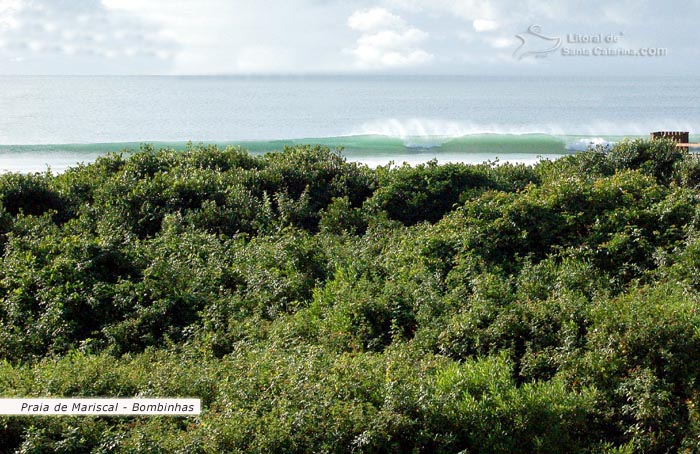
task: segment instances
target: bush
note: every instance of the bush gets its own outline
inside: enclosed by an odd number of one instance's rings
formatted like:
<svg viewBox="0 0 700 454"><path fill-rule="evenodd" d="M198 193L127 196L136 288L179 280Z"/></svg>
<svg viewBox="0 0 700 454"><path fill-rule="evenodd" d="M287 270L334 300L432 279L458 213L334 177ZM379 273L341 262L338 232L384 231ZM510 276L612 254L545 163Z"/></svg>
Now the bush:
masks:
<svg viewBox="0 0 700 454"><path fill-rule="evenodd" d="M0 177L0 201L6 212L13 216L23 213L29 215L41 215L50 211L54 212L57 220L66 220L69 216L64 198L51 187L53 177L49 174L30 174L6 173Z"/></svg>
<svg viewBox="0 0 700 454"><path fill-rule="evenodd" d="M697 313L698 298L683 286L667 283L649 288L643 288L612 301L606 301L596 305L592 315L593 326L588 335L588 352L581 357L572 361L568 374L581 382L594 385L605 394L605 404L616 410L608 415L609 433L631 441L638 452L667 452L681 445L692 430L693 401L698 393L698 352L700 348L699 319Z"/></svg>
<svg viewBox="0 0 700 454"><path fill-rule="evenodd" d="M387 168L380 170L379 188L375 194L372 202L387 212L390 218L400 221L405 225L413 225L421 221L436 222L453 209L454 205L461 201L466 191L473 188L483 188L488 186L489 182L486 176L475 167L456 164L449 164L438 166L436 160L429 163L413 167L406 165L395 169Z"/></svg>
<svg viewBox="0 0 700 454"><path fill-rule="evenodd" d="M650 175L655 177L660 184L668 184L672 178L675 165L687 155L687 149L682 149L676 146L675 142L671 140L660 140L648 141L640 139L634 140L625 140L615 145L610 152L609 157L616 169L640 169Z"/></svg>
<svg viewBox="0 0 700 454"><path fill-rule="evenodd" d="M190 144L183 153L145 146L137 153L107 156L64 173L0 176L0 393L4 396L200 396L204 412L193 418L50 418L0 417L0 452L650 452L696 452L699 437L700 323L698 319L700 196L694 182L696 161L665 142L627 141L609 149L597 149L537 165L421 165L372 169L345 161L338 151L304 145L257 157L238 149Z"/></svg>

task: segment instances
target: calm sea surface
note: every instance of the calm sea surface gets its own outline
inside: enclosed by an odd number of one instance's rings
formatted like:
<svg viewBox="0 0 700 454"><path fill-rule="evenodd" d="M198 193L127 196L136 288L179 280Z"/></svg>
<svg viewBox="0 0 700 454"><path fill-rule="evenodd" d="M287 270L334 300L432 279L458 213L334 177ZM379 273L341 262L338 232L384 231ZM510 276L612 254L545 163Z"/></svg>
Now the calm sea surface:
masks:
<svg viewBox="0 0 700 454"><path fill-rule="evenodd" d="M187 141L240 144L254 152L270 151L290 143L316 143L344 147L347 158L375 165L392 161L422 162L436 157L440 161L482 162L487 159L532 162L541 157L555 157L587 148L588 144L614 142L624 136L647 136L652 130L686 130L700 133L700 78L543 78L399 76L370 77L334 76L286 77L0 77L0 170L24 171L61 170L77 162L93 160L98 155L148 142L180 147Z"/></svg>

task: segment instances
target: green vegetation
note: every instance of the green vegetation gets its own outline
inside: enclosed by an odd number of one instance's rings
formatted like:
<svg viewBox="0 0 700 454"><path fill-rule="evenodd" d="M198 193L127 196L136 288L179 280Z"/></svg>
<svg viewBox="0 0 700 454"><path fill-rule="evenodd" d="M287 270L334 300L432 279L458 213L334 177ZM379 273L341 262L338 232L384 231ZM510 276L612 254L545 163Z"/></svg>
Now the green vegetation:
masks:
<svg viewBox="0 0 700 454"><path fill-rule="evenodd" d="M375 169L346 162L338 153L319 147L296 147L257 158L238 149L192 146L184 153L146 147L131 156L110 155L58 175L0 175L0 396L189 396L202 398L203 412L199 417L0 417L0 452L282 452L655 453L700 452L700 163L668 142L639 140L528 166L511 164L391 166Z"/></svg>

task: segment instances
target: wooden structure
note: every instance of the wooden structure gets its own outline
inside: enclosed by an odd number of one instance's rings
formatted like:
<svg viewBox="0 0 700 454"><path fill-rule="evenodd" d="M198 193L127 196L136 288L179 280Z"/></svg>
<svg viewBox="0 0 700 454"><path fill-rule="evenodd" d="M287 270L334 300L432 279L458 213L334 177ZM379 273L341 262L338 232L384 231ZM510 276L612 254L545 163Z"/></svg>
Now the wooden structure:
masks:
<svg viewBox="0 0 700 454"><path fill-rule="evenodd" d="M651 132L651 140L659 139L661 138L670 139L678 143L689 143L689 132L667 131L661 131L657 132Z"/></svg>
<svg viewBox="0 0 700 454"><path fill-rule="evenodd" d="M696 147L700 147L700 143L689 143L689 132L685 131L658 131L651 133L651 140L662 139L662 138L667 139L673 140L676 144L677 147L686 148Z"/></svg>

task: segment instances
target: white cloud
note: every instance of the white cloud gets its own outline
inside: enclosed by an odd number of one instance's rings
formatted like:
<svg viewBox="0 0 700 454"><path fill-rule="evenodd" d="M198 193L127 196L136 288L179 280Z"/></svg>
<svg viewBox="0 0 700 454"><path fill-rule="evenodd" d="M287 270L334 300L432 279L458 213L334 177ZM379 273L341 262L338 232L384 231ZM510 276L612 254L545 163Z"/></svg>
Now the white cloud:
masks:
<svg viewBox="0 0 700 454"><path fill-rule="evenodd" d="M364 32L385 29L404 28L406 25L405 21L400 17L383 8L376 7L368 9L355 11L348 19L347 23L350 28Z"/></svg>
<svg viewBox="0 0 700 454"><path fill-rule="evenodd" d="M0 0L0 39L4 44L0 53L0 61L25 62L31 66L18 66L0 69L6 71L11 68L20 73L27 71L45 73L61 72L80 73L87 72L98 73L107 68L111 69L151 71L155 68L163 68L163 60L155 57L157 53L171 53L175 50L172 42L154 36L151 31L152 26L141 19L125 13L110 13L99 0L83 0L79 2L57 2L53 0ZM60 72L51 68L57 61L61 68Z"/></svg>
<svg viewBox="0 0 700 454"><path fill-rule="evenodd" d="M362 69L376 69L410 67L424 64L433 59L433 55L418 46L430 36L426 32L414 27L410 27L402 18L382 8L374 8L367 10L355 11L348 20L348 27L365 32L357 39L356 46L351 52L355 57L356 66Z"/></svg>
<svg viewBox="0 0 700 454"><path fill-rule="evenodd" d="M428 36L428 34L416 28L412 28L402 32L398 32L389 30L382 31L374 34L366 34L361 36L358 40L358 47L370 47L382 49L406 49L425 40Z"/></svg>
<svg viewBox="0 0 700 454"><path fill-rule="evenodd" d="M480 19L487 20L492 20L502 18L504 13L502 5L507 2L495 0L436 0L435 6L440 9L444 10L458 17L471 21Z"/></svg>
<svg viewBox="0 0 700 454"><path fill-rule="evenodd" d="M498 28L499 24L495 21L489 19L485 19L479 18L481 19L475 19L472 23L474 30L478 32L492 31Z"/></svg>
<svg viewBox="0 0 700 454"><path fill-rule="evenodd" d="M17 10L21 5L21 1L19 0L0 0L0 14L2 14L8 11Z"/></svg>
<svg viewBox="0 0 700 454"><path fill-rule="evenodd" d="M146 18L159 26L159 34L178 43L180 50L173 57L173 72L181 74L274 73L341 71L350 66L342 56L341 51L352 36L352 31L343 25L352 9L340 2L321 2L317 0L270 0L263 2L256 0L147 0L102 0L104 4L115 11L125 11Z"/></svg>
<svg viewBox="0 0 700 454"><path fill-rule="evenodd" d="M444 14L470 22L482 20L493 21L499 24L501 29L505 25L512 25L516 23L550 20L569 21L573 18L574 22L600 20L613 23L626 24L648 18L650 10L657 4L653 2L634 0L617 0L613 2L606 0L590 0L584 8L578 0L562 0L555 2L545 2L541 0L432 0L428 2L421 0L384 0L384 4L403 11ZM683 2L685 8L698 9L692 2ZM675 11L671 6L667 11ZM671 0L670 4L677 3ZM477 25L473 24L478 32Z"/></svg>
<svg viewBox="0 0 700 454"><path fill-rule="evenodd" d="M10 29L17 28L20 24L17 18L17 15L21 6L20 0L0 0L0 30L5 29Z"/></svg>
<svg viewBox="0 0 700 454"><path fill-rule="evenodd" d="M516 39L508 37L496 37L487 39L487 42L494 48L498 49L513 48L517 47L518 43Z"/></svg>
<svg viewBox="0 0 700 454"><path fill-rule="evenodd" d="M0 0L0 73L130 73L193 74L331 72L362 70L411 69L433 62L426 70L445 73L478 70L495 61L493 54L511 55L518 44L514 36L533 24L541 24L548 34L625 32L623 46L666 46L685 61L693 60L697 51L687 38L695 29L694 18L700 14L700 2L669 0L671 7L657 2L630 0L590 0L585 7L573 0L546 2L538 0L269 0L5 0ZM570 66L575 60L552 59L533 60L532 65ZM483 64L467 65L461 58L462 53ZM685 14L677 14L681 5Z"/></svg>
<svg viewBox="0 0 700 454"><path fill-rule="evenodd" d="M365 68L398 67L419 65L430 61L433 56L427 52L415 46L427 38L428 34L418 29L412 28L402 32L390 31L383 31L373 34L367 34L360 37L353 52L357 60L358 66Z"/></svg>

